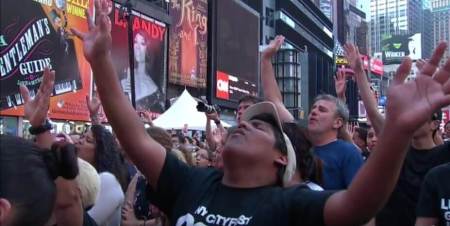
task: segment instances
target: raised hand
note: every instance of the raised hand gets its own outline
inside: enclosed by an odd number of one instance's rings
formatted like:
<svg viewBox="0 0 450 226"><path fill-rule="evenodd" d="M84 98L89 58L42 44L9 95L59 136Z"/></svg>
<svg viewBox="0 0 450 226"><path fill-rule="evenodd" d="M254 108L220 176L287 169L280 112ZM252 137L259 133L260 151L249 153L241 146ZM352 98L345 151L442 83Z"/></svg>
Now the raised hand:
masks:
<svg viewBox="0 0 450 226"><path fill-rule="evenodd" d="M414 81L403 83L406 77L409 75L411 67L411 60L408 58L403 61L398 70L391 86L388 92L388 99L386 120L390 121L387 123L394 123L400 129L407 133L412 133L430 118L433 112L445 106L450 104L450 58L441 69L439 63L447 47L446 43L440 43L433 54L430 60L424 64L422 69Z"/></svg>
<svg viewBox="0 0 450 226"><path fill-rule="evenodd" d="M271 59L281 47L284 42L285 37L281 35L277 35L270 43L267 47L267 48L263 50L262 55L262 57L267 59Z"/></svg>
<svg viewBox="0 0 450 226"><path fill-rule="evenodd" d="M91 64L97 59L101 59L101 56L109 54L111 47L112 40L111 35L111 22L108 16L108 6L106 0L95 0L95 24L92 17L86 9L86 14L88 23L88 27L89 31L85 33L79 31L75 29L71 29L72 33L82 40L84 45L84 54L86 58Z"/></svg>
<svg viewBox="0 0 450 226"><path fill-rule="evenodd" d="M345 100L346 85L346 81L345 72L342 67L342 69L338 70L335 77L334 78L335 82L335 86L337 97Z"/></svg>
<svg viewBox="0 0 450 226"><path fill-rule="evenodd" d="M54 82L55 78L55 73L48 68L45 68L43 78L38 91L36 95L33 99L30 96L28 88L25 86L20 86L20 92L25 102L24 106L25 118L27 118L32 126L35 127L41 126L45 121L48 115L49 105L50 101L50 97L53 91Z"/></svg>
<svg viewBox="0 0 450 226"><path fill-rule="evenodd" d="M86 104L87 106L91 117L96 116L98 115L101 105L101 103L99 99L95 96L93 96L91 100L88 95L87 97L86 95Z"/></svg>
<svg viewBox="0 0 450 226"><path fill-rule="evenodd" d="M363 66L360 54L358 48L354 45L350 43L348 43L344 45L344 51L345 57L347 60L351 68L355 71L363 70Z"/></svg>
<svg viewBox="0 0 450 226"><path fill-rule="evenodd" d="M426 60L420 59L419 58L416 62L416 66L419 71L422 70L423 66L426 64Z"/></svg>

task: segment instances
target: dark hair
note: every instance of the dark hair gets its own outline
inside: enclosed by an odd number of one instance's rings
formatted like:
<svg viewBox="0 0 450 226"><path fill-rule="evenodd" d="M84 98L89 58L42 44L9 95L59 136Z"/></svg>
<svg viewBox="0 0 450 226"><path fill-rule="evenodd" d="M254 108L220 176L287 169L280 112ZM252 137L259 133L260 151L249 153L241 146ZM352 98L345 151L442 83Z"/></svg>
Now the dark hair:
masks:
<svg viewBox="0 0 450 226"><path fill-rule="evenodd" d="M146 129L147 133L156 141L163 146L166 150L170 151L170 150L173 146L173 145L170 134L165 130L162 128L153 126Z"/></svg>
<svg viewBox="0 0 450 226"><path fill-rule="evenodd" d="M284 133L288 136L294 148L296 156L297 170L298 170L303 181L311 181L322 185L322 165L320 159L314 156L311 142L308 135L307 129L293 122L288 123L283 123L283 129Z"/></svg>
<svg viewBox="0 0 450 226"><path fill-rule="evenodd" d="M239 104L243 102L252 102L250 103L254 104L258 103L262 101L260 98L250 95L245 95L240 98L239 97L238 104Z"/></svg>
<svg viewBox="0 0 450 226"><path fill-rule="evenodd" d="M5 198L9 201L16 210L10 225L13 226L44 225L50 217L53 210L56 197L56 187L54 181L59 175L67 179L74 179L78 173L77 157L74 145L61 142L54 144L50 150L43 150L36 146L32 143L21 138L8 135L0 135L0 197Z"/></svg>
<svg viewBox="0 0 450 226"><path fill-rule="evenodd" d="M365 145L367 145L367 138L368 130L364 128L360 127L356 127L355 130L359 135L362 140L364 141Z"/></svg>
<svg viewBox="0 0 450 226"><path fill-rule="evenodd" d="M182 144L183 143L184 144L186 138L188 140L189 144L193 144L193 139L192 138L188 136L184 136Z"/></svg>
<svg viewBox="0 0 450 226"><path fill-rule="evenodd" d="M152 56L158 55L153 51L155 47L151 45L150 41L150 37L148 33L144 30L139 30L134 34L133 41L134 43L134 41L137 35L138 35L142 36L144 40L146 45L145 58L145 70L146 72L155 83L159 90L160 89L162 88L160 87L163 77L164 76L155 75L152 69L155 67L159 67L158 66L155 62L155 57ZM135 60L135 66L137 62Z"/></svg>
<svg viewBox="0 0 450 226"><path fill-rule="evenodd" d="M124 193L127 189L127 183L128 173L126 164L122 155L120 154L119 147L114 136L107 129L100 125L93 125L91 128L92 133L96 143L95 152L95 164L94 166L99 173L108 172L114 175L120 184Z"/></svg>

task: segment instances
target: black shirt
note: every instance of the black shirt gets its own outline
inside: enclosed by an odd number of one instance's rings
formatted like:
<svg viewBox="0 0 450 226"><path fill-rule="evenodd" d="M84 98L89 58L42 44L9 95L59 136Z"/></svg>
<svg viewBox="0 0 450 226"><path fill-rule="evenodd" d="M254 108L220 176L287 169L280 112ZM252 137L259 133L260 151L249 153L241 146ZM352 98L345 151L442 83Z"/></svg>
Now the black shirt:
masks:
<svg viewBox="0 0 450 226"><path fill-rule="evenodd" d="M221 183L223 175L219 170L208 168L191 168L179 161L171 155L167 155L164 166L160 175L156 193L149 187L154 204L160 208L169 218L172 225L181 226L205 225L230 226L249 225L262 226L267 225L274 226L293 225L297 226L304 225L312 225L317 226L324 225L323 218L323 212L326 201L333 192L320 192L309 190L304 185L291 188L284 188L272 186L244 189L234 188L226 186Z"/></svg>
<svg viewBox="0 0 450 226"><path fill-rule="evenodd" d="M420 217L435 218L439 219L439 225L444 226L450 226L450 163L448 163L443 165L433 168L426 176L423 183L417 208L417 216Z"/></svg>
<svg viewBox="0 0 450 226"><path fill-rule="evenodd" d="M376 226L389 226L393 225L400 226L406 225L410 226L415 224L416 216L415 212L420 192L421 185L425 176L429 170L436 166L449 162L450 162L450 142L445 143L445 144L437 146L430 150L418 150L412 147L410 147L408 152L396 186L386 205L376 216Z"/></svg>

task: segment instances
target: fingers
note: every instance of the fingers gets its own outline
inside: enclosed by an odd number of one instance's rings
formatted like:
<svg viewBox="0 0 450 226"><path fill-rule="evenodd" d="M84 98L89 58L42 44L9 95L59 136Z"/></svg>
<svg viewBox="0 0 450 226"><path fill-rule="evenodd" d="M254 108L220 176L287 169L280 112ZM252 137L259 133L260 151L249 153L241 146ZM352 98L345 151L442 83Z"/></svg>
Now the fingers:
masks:
<svg viewBox="0 0 450 226"><path fill-rule="evenodd" d="M447 47L447 45L445 42L441 42L437 47L434 52L432 56L428 62L424 65L421 71L421 74L426 74L424 75L432 76L438 67L440 61Z"/></svg>
<svg viewBox="0 0 450 226"><path fill-rule="evenodd" d="M419 71L420 71L422 70L424 65L425 65L426 61L422 59L418 59L416 62L416 66Z"/></svg>
<svg viewBox="0 0 450 226"><path fill-rule="evenodd" d="M87 8L85 11L85 12L88 24L88 29L91 30L95 28L94 20L93 19L91 14Z"/></svg>
<svg viewBox="0 0 450 226"><path fill-rule="evenodd" d="M27 87L23 85L21 85L20 88L20 93L22 96L24 100L25 104L29 102L31 98L30 97L29 91Z"/></svg>
<svg viewBox="0 0 450 226"><path fill-rule="evenodd" d="M42 87L43 94L50 96L53 91L54 82L55 78L55 71L50 71L50 69L48 67L44 69L44 75L42 83L40 87L40 90Z"/></svg>
<svg viewBox="0 0 450 226"><path fill-rule="evenodd" d="M74 28L71 28L71 30L72 34L73 34L77 37L82 40L84 40L86 35L85 33L81 32Z"/></svg>
<svg viewBox="0 0 450 226"><path fill-rule="evenodd" d="M441 84L447 83L446 82L449 80L450 76L450 59L448 59L446 63L445 63L443 67L438 70L433 77L435 80Z"/></svg>
<svg viewBox="0 0 450 226"><path fill-rule="evenodd" d="M396 74L394 77L393 81L393 85L395 85L402 84L410 72L412 63L410 58L409 57L405 57L407 58L404 58L401 64L397 70Z"/></svg>

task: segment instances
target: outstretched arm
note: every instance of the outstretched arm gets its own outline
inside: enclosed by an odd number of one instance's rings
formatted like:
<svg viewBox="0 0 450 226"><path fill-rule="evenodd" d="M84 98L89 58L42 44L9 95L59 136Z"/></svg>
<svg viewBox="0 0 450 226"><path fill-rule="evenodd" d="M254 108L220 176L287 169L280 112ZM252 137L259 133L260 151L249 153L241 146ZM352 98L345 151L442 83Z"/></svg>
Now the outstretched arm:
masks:
<svg viewBox="0 0 450 226"><path fill-rule="evenodd" d="M166 157L166 153L163 147L149 136L145 130L144 125L137 115L134 109L128 99L122 92L121 88L110 54L112 40L110 32L111 28L111 23L107 14L107 6L105 1L96 0L96 24L94 24L91 16L87 13L89 31L86 34L73 29L72 32L84 42L84 54L92 68L94 79L97 85L99 96L103 105L106 114L121 144L131 159L144 174L148 179L151 185L155 188Z"/></svg>
<svg viewBox="0 0 450 226"><path fill-rule="evenodd" d="M344 47L346 57L351 67L354 72L355 79L360 92L360 94L368 115L368 117L371 122L376 134L380 134L381 131L384 124L384 120L383 116L379 112L377 106L376 100L373 94L370 89L370 86L368 81L367 76L363 68L362 62L358 48L351 44L346 44Z"/></svg>
<svg viewBox="0 0 450 226"><path fill-rule="evenodd" d="M403 83L410 71L411 65L411 60L406 58L400 66L389 90L386 120L385 125L379 137L376 149L366 163L360 170L348 189L332 195L326 202L324 213L326 225L356 225L361 224L373 217L385 204L397 181L407 150L407 146L415 130L428 120L431 114L436 110L450 103L450 59L446 62L445 66L435 73L446 47L445 43L440 43L432 58L413 82Z"/></svg>
<svg viewBox="0 0 450 226"><path fill-rule="evenodd" d="M280 48L284 41L284 37L278 34L275 39L271 41L268 47L262 52L261 63L261 79L264 92L264 99L273 103L276 107L279 115L282 121L287 122L294 121L294 118L284 105L281 93L276 80L273 67L271 61L271 59Z"/></svg>

